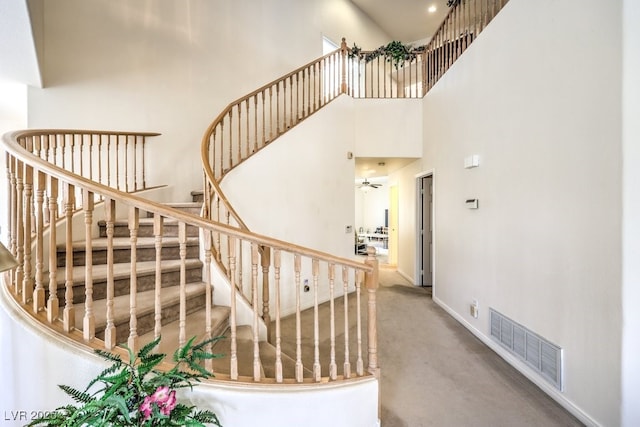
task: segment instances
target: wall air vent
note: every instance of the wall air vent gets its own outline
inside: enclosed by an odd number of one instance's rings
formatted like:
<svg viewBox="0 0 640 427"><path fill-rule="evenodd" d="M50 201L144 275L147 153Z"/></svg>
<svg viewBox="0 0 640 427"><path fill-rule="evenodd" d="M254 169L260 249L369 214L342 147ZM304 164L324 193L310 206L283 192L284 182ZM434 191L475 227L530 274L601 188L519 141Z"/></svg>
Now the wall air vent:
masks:
<svg viewBox="0 0 640 427"><path fill-rule="evenodd" d="M503 315L491 308L490 309L491 337L537 372L542 377L558 389L562 391L562 349L556 345L541 337L530 330Z"/></svg>

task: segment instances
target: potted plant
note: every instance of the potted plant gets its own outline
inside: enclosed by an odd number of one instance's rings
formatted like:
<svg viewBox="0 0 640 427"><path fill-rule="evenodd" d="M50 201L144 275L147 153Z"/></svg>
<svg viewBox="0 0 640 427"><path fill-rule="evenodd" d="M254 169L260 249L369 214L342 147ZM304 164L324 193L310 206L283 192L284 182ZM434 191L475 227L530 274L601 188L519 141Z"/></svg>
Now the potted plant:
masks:
<svg viewBox="0 0 640 427"><path fill-rule="evenodd" d="M111 362L111 366L107 368L90 381L85 390L81 391L65 385L58 386L80 404L79 406L69 405L60 407L31 422L28 426L63 426L67 427L86 426L142 426L146 427L175 426L204 426L208 423L221 427L220 423L215 413L179 403L176 396L176 390L187 387L192 388L194 383L214 375L201 366L203 360L221 357L205 350L206 346L221 337L213 338L194 345L195 336L173 354L174 367L167 371L161 371L156 368L164 359L166 355L153 351L160 342L160 337L145 346L135 355L126 345L129 361L124 361L119 355L101 350L94 350L98 355Z"/></svg>

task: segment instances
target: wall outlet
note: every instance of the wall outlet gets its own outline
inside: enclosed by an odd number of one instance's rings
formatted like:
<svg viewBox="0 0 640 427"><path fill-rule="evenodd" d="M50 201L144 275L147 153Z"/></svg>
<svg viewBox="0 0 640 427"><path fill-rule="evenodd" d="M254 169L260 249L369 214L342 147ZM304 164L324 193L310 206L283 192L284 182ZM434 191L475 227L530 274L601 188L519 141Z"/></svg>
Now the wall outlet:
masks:
<svg viewBox="0 0 640 427"><path fill-rule="evenodd" d="M470 314L472 317L477 319L478 317L479 308L478 305L478 301L474 299L470 305Z"/></svg>

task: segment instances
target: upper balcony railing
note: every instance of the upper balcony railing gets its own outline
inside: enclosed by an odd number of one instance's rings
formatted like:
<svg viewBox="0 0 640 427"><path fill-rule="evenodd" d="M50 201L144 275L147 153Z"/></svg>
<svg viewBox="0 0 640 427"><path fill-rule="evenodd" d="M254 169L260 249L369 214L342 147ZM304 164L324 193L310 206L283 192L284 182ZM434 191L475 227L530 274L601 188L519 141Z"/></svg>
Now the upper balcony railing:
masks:
<svg viewBox="0 0 640 427"><path fill-rule="evenodd" d="M455 0L449 13L427 45L413 49L409 48L406 56L396 61L375 51L363 51L349 48L344 38L339 49L301 67L231 103L214 119L202 138L202 157L204 172L205 215L210 219L243 229L248 229L218 185L227 173L245 160L342 94L346 94L355 98L422 98L434 85L509 0ZM216 255L223 263L226 244L223 236L213 236Z"/></svg>
<svg viewBox="0 0 640 427"><path fill-rule="evenodd" d="M395 58L385 53L385 46L375 51L361 51L357 48L347 48L343 40L342 50L348 50L348 60L343 70L346 74L346 93L355 98L422 98L444 74L509 0L455 0L450 12L426 45L416 47L406 46L404 56ZM394 42L386 47L396 46L396 48L403 46L398 42Z"/></svg>

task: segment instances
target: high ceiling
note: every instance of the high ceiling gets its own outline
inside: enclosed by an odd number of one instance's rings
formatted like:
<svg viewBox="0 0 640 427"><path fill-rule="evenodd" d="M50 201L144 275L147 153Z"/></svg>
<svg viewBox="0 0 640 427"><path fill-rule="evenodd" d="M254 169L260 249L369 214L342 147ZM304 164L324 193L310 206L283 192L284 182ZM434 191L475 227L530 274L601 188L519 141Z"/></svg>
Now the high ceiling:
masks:
<svg viewBox="0 0 640 427"><path fill-rule="evenodd" d="M393 40L397 40L406 44L430 38L441 24L449 10L446 0L350 0L384 30ZM435 5L435 12L429 12L429 8Z"/></svg>

